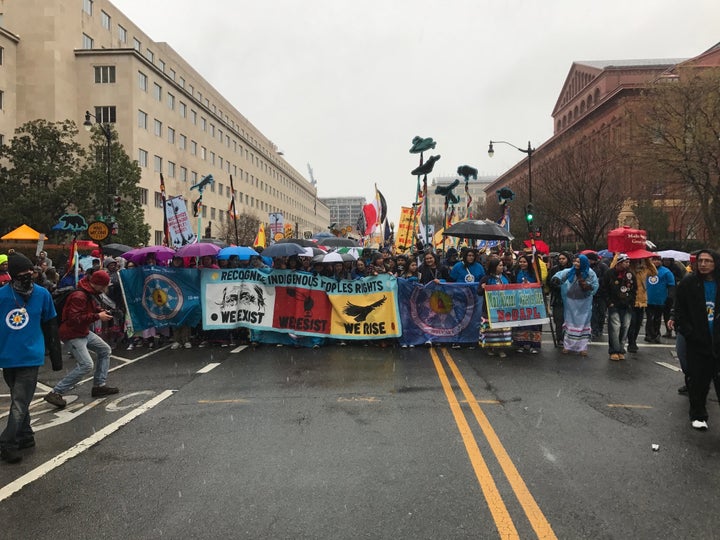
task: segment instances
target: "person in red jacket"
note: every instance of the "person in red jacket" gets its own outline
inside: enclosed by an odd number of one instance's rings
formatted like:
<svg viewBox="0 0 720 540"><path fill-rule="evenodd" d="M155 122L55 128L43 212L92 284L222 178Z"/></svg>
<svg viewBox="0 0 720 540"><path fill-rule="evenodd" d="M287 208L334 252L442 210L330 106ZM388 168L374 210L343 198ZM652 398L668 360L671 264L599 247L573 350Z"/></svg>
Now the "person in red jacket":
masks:
<svg viewBox="0 0 720 540"><path fill-rule="evenodd" d="M93 369L93 360L89 351L96 352L97 363L95 367L91 397L101 397L118 393L118 388L106 385L111 348L104 340L90 330L90 325L99 320L104 322L112 320L112 315L103 309L98 302L97 297L108 289L110 277L106 271L99 270L79 281L77 290L69 295L64 305L59 333L61 340L69 347L77 363L74 369L63 378L44 398L47 402L60 408L65 407L66 401L62 396L72 388Z"/></svg>

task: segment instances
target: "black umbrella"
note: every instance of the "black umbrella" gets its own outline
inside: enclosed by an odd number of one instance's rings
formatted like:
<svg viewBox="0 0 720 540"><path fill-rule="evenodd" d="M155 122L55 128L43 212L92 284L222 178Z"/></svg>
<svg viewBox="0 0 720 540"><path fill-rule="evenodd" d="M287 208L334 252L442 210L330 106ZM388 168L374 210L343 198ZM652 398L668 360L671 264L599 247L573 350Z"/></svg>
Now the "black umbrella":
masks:
<svg viewBox="0 0 720 540"><path fill-rule="evenodd" d="M442 233L445 236L449 236L479 240L512 240L514 237L504 228L495 222L488 220L465 220L454 224Z"/></svg>
<svg viewBox="0 0 720 540"><path fill-rule="evenodd" d="M114 256L112 257L120 256L134 248L123 244L117 243L110 243L108 244L102 245L102 251L105 255Z"/></svg>
<svg viewBox="0 0 720 540"><path fill-rule="evenodd" d="M304 248L298 245L299 244L285 242L285 243L276 242L263 250L260 255L272 258L277 257L288 257L294 255L298 255L304 252Z"/></svg>
<svg viewBox="0 0 720 540"><path fill-rule="evenodd" d="M322 238L318 240L318 244L330 247L358 247L358 243L350 238L340 237L328 237L326 238Z"/></svg>
<svg viewBox="0 0 720 540"><path fill-rule="evenodd" d="M284 238L277 241L276 243L280 244L289 243L298 245L304 247L315 247L319 244L316 242L311 240L300 238Z"/></svg>

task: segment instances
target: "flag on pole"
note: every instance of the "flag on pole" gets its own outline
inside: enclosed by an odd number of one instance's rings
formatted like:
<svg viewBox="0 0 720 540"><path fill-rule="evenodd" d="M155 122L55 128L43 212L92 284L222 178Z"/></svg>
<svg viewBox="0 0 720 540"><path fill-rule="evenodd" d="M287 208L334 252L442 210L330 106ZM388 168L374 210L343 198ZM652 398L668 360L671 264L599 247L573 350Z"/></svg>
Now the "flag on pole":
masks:
<svg viewBox="0 0 720 540"><path fill-rule="evenodd" d="M231 199L228 208L228 215L230 219L235 220L237 219L235 201L235 193L234 188L232 184L232 175L231 178Z"/></svg>
<svg viewBox="0 0 720 540"><path fill-rule="evenodd" d="M258 231L256 236L253 242L253 247L266 247L266 237L264 225L263 223L260 223Z"/></svg>
<svg viewBox="0 0 720 540"><path fill-rule="evenodd" d="M387 211L387 204L385 198L375 186L375 196L373 201L363 206L363 213L365 220L365 230L364 234L368 236L375 232L386 219Z"/></svg>

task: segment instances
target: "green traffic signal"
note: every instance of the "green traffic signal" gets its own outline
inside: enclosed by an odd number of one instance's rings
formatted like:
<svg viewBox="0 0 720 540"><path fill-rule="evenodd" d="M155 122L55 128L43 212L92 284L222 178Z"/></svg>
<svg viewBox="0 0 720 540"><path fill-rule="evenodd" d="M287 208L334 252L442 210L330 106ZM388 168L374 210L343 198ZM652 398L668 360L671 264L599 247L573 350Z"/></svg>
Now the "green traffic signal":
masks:
<svg viewBox="0 0 720 540"><path fill-rule="evenodd" d="M533 221L533 207L532 203L531 203L526 206L526 211L525 213L526 217L526 221L529 223Z"/></svg>

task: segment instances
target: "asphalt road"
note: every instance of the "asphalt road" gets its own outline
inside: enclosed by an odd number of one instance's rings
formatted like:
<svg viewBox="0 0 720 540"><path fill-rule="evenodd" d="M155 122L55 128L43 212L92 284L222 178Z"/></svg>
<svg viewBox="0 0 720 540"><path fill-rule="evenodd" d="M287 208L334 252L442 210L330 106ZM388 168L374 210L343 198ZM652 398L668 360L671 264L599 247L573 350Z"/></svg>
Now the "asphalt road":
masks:
<svg viewBox="0 0 720 540"><path fill-rule="evenodd" d="M588 358L563 355L546 342L539 356L515 354L504 360L473 350L347 346L300 350L288 347L226 348L118 352L108 382L121 388L120 395L92 400L89 381L75 389L76 399L61 413L39 399L61 375L44 368L34 408L37 448L24 451L21 465L0 464L0 538L9 539L72 537L93 539L196 538L308 539L383 538L446 539L465 538L715 538L720 500L720 410L712 403L707 433L690 429L686 399L675 391L683 383L668 339L665 345L646 346L623 362L609 362L604 344L593 344ZM3 395L0 406L5 414L9 400Z"/></svg>

